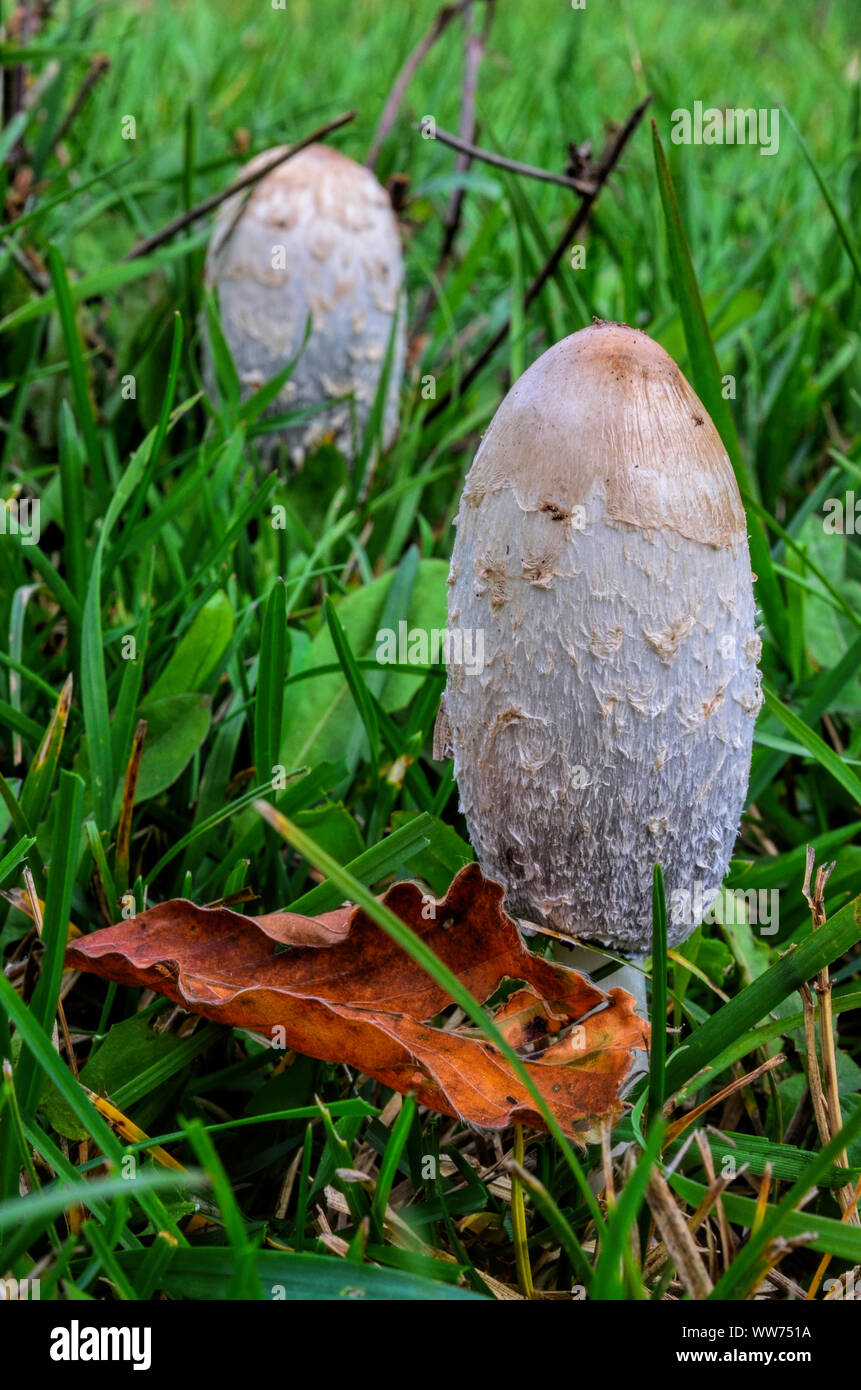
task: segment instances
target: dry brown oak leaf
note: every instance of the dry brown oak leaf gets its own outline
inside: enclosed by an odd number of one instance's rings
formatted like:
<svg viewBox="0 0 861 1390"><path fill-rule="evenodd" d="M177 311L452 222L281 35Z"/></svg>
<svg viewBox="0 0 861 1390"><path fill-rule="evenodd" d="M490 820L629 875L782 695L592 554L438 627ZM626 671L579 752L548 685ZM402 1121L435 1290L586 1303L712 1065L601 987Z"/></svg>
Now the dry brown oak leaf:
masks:
<svg viewBox="0 0 861 1390"><path fill-rule="evenodd" d="M66 965L132 986L145 986L218 1023L257 1031L291 1049L323 1060L344 1062L401 1093L413 1092L421 1105L484 1128L501 1129L517 1121L539 1129L546 1127L532 1099L500 1050L472 1028L448 1030L428 1023L452 1002L446 992L359 908L346 907L314 919L285 912L250 918L223 908L201 908L185 900L172 900L69 944ZM524 945L514 921L503 912L503 889L471 863L455 877L445 898L433 904L414 882L396 883L381 900L428 945L480 1002L488 1000L505 980L524 982L491 1014L569 1136L584 1144L597 1139L602 1122L622 1113L620 1091L633 1063L633 1051L648 1046L648 1025L634 1013L633 996L617 987L606 992L575 971L532 954Z"/></svg>

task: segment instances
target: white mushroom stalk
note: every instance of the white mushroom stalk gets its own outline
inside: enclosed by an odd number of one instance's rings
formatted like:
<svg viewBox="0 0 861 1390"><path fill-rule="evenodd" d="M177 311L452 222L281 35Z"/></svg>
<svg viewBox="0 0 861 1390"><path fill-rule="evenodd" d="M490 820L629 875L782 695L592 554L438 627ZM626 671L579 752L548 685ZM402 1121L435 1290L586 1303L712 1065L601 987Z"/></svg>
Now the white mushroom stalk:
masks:
<svg viewBox="0 0 861 1390"><path fill-rule="evenodd" d="M440 723L441 741L452 753L462 806L482 869L505 886L509 910L530 922L630 957L641 957L651 946L653 865L662 864L670 906L669 941L676 945L695 929L723 880L736 837L748 780L754 724L761 701L755 609L744 511L730 461L707 411L668 354L645 334L624 325L599 322L552 346L511 388L484 437L464 486L450 571L449 628L483 632L485 657L480 673L450 664Z"/></svg>
<svg viewBox="0 0 861 1390"><path fill-rule="evenodd" d="M268 414L324 406L311 417L260 439L263 451L271 454L283 440L294 466L301 466L308 453L330 438L349 459L362 438L379 386L390 342L394 338L382 425L383 446L388 447L397 431L399 394L405 354L405 315L398 311L404 271L398 228L388 195L370 171L328 146L313 144L263 177L249 195L240 193L224 201L217 216L206 260L206 286L218 289L223 330L237 367L244 398L260 388L299 353L309 314L312 322L311 336L293 373ZM248 170L270 162L277 150L268 150L249 163ZM212 383L211 353L206 343L206 377Z"/></svg>

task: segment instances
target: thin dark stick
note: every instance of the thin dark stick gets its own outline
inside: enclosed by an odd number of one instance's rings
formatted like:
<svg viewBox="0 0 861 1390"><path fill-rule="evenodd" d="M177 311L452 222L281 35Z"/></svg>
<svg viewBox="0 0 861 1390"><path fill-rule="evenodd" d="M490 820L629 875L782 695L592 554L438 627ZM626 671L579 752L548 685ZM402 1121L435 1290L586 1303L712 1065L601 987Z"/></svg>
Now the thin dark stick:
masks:
<svg viewBox="0 0 861 1390"><path fill-rule="evenodd" d="M25 252L16 244L4 240L1 244L4 250L8 249L12 258L25 277L36 290L43 294L47 293L50 288L50 277L32 264Z"/></svg>
<svg viewBox="0 0 861 1390"><path fill-rule="evenodd" d="M483 32L479 32L475 26L475 16L472 4L466 11L464 20L467 30L464 55L464 68L459 123L459 137L462 146L455 166L457 173L464 173L469 169L472 159L470 148L476 134L476 116L475 112L478 74L484 52L485 42L493 14L493 7L491 3L486 9ZM441 265L448 261L460 223L465 189L459 187L452 191L444 222L444 237L440 255Z"/></svg>
<svg viewBox="0 0 861 1390"><path fill-rule="evenodd" d="M309 145L316 142L355 119L356 111L350 110L316 129L253 172L244 174L225 189L205 199L167 224L157 232L137 243L122 259L127 262L144 256L168 240L191 223L212 210L232 195L254 184Z"/></svg>
<svg viewBox="0 0 861 1390"><path fill-rule="evenodd" d="M54 80L55 72L49 67L28 91L27 84L27 66L24 61L0 68L0 127L5 128L24 108L26 104L33 104L38 100L42 90ZM27 49L50 19L54 0L45 0L42 4L30 5L20 3L10 9L7 20L4 5L3 38L14 43L14 48ZM7 154L7 164L14 170L23 147L20 138Z"/></svg>
<svg viewBox="0 0 861 1390"><path fill-rule="evenodd" d="M596 200L600 191L613 169L652 99L650 92L631 114L614 139L609 149L600 161L595 173L594 185L582 195L581 203L548 261L533 281L525 296L525 308L529 306L555 270L565 251L569 238L579 230Z"/></svg>
<svg viewBox="0 0 861 1390"><path fill-rule="evenodd" d="M396 119L410 82L415 72L430 50L452 21L471 4L473 0L458 0L458 4L445 4L438 13L431 27L411 52L400 70L382 112L365 161L366 168L374 169L384 142Z"/></svg>
<svg viewBox="0 0 861 1390"><path fill-rule="evenodd" d="M592 184L558 173L522 163L479 147L438 127L434 138L469 157L516 174L530 177L545 182L569 188L580 193L588 193L592 191Z"/></svg>
<svg viewBox="0 0 861 1390"><path fill-rule="evenodd" d="M83 107L92 89L96 83L110 68L110 60L104 53L94 57L86 74L73 100L54 137L53 146L56 149L64 139Z"/></svg>
<svg viewBox="0 0 861 1390"><path fill-rule="evenodd" d="M495 0L489 0L485 12L484 23L480 32L475 28L475 16L472 4L467 8L464 18L467 32L464 48L464 66L459 121L460 139L467 152L476 134L476 116L475 111L478 74L493 16ZM450 264L454 243L461 223L465 189L459 187L452 190L443 221L443 239L437 261L435 276L438 281L443 278ZM432 312L436 297L434 283L429 283L414 316L413 337L421 334ZM458 173L466 172L470 167L472 156L463 150L458 155L455 167Z"/></svg>
<svg viewBox="0 0 861 1390"><path fill-rule="evenodd" d="M528 308L553 274L566 251L571 239L584 224L604 185L652 99L650 92L630 115L616 136L595 170L594 184L589 191L582 194L580 203L546 262L529 286L524 297L524 310ZM510 333L511 323L510 317L493 336L461 378L457 388L460 394L468 388ZM428 422L442 412L451 401L454 392L450 389L432 406L425 418Z"/></svg>

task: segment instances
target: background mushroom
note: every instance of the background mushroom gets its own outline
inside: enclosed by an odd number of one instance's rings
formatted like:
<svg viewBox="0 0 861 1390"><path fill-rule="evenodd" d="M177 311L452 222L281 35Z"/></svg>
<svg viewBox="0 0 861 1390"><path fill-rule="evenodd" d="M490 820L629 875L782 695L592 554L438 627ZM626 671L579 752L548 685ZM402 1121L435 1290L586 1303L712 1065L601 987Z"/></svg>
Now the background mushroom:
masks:
<svg viewBox="0 0 861 1390"><path fill-rule="evenodd" d="M696 928L696 885L708 906L724 877L737 832L748 779L754 723L761 702L754 600L744 512L730 462L708 413L669 355L645 334L624 325L599 322L554 345L512 386L485 435L464 485L450 572L449 627L484 630L485 662L479 675L450 665L440 727L442 745L449 747L473 844L486 873L504 883L510 910L556 931L637 957L650 949L653 865L662 864L670 910L669 941L676 944Z"/></svg>
<svg viewBox="0 0 861 1390"><path fill-rule="evenodd" d="M370 171L329 146L311 145L264 176L249 193L241 192L224 202L217 215L206 261L206 286L218 289L223 330L237 366L243 397L255 392L299 352L309 314L312 332L295 370L268 413L322 406L326 408L259 441L269 455L283 439L294 464L300 467L308 453L329 436L349 459L365 428L378 389L392 333L395 337L382 426L384 448L392 441L397 429L397 406L405 352L405 323L397 308L404 275L398 228L388 195ZM267 150L248 164L248 171L270 162L278 150ZM211 349L205 342L205 373L209 385L213 380Z"/></svg>

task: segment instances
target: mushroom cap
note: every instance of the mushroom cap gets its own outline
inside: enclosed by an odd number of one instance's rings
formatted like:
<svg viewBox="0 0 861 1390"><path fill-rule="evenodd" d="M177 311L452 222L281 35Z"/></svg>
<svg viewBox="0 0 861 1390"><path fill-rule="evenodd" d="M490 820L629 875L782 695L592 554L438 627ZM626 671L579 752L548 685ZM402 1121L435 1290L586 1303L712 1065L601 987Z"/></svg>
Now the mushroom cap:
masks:
<svg viewBox="0 0 861 1390"><path fill-rule="evenodd" d="M450 664L439 731L454 757L462 807L484 872L504 883L511 911L557 931L635 954L650 948L652 869L660 861L667 883L670 941L678 942L694 931L721 884L736 837L748 779L754 722L761 702L754 601L744 512L730 461L704 407L669 355L646 335L623 324L597 323L552 346L513 386L491 422L464 485L449 580L449 632L483 639L483 663Z"/></svg>
<svg viewBox="0 0 861 1390"><path fill-rule="evenodd" d="M266 414L322 406L326 408L259 441L273 451L284 439L296 466L324 439L330 436L348 458L363 434L376 394L393 332L393 355L384 408L383 441L387 447L397 431L398 399L405 353L405 315L397 310L405 273L397 223L387 194L370 171L327 145L311 145L271 171L250 189L227 198L217 213L204 270L208 288L218 288L223 329L237 365L243 396L252 394L299 353L308 316L312 319L312 332L292 375ZM247 173L270 162L279 150L271 148L248 163ZM205 371L210 384L213 377L210 348L205 338Z"/></svg>
<svg viewBox="0 0 861 1390"><path fill-rule="evenodd" d="M550 497L567 510L582 504L593 491L603 496L607 519L640 527L670 527L683 536L718 547L746 536L746 519L732 467L715 426L695 392L668 353L645 333L622 324L598 321L552 346L514 384L494 417L466 481L463 499L471 504L485 495L511 486L526 511L533 511Z"/></svg>

